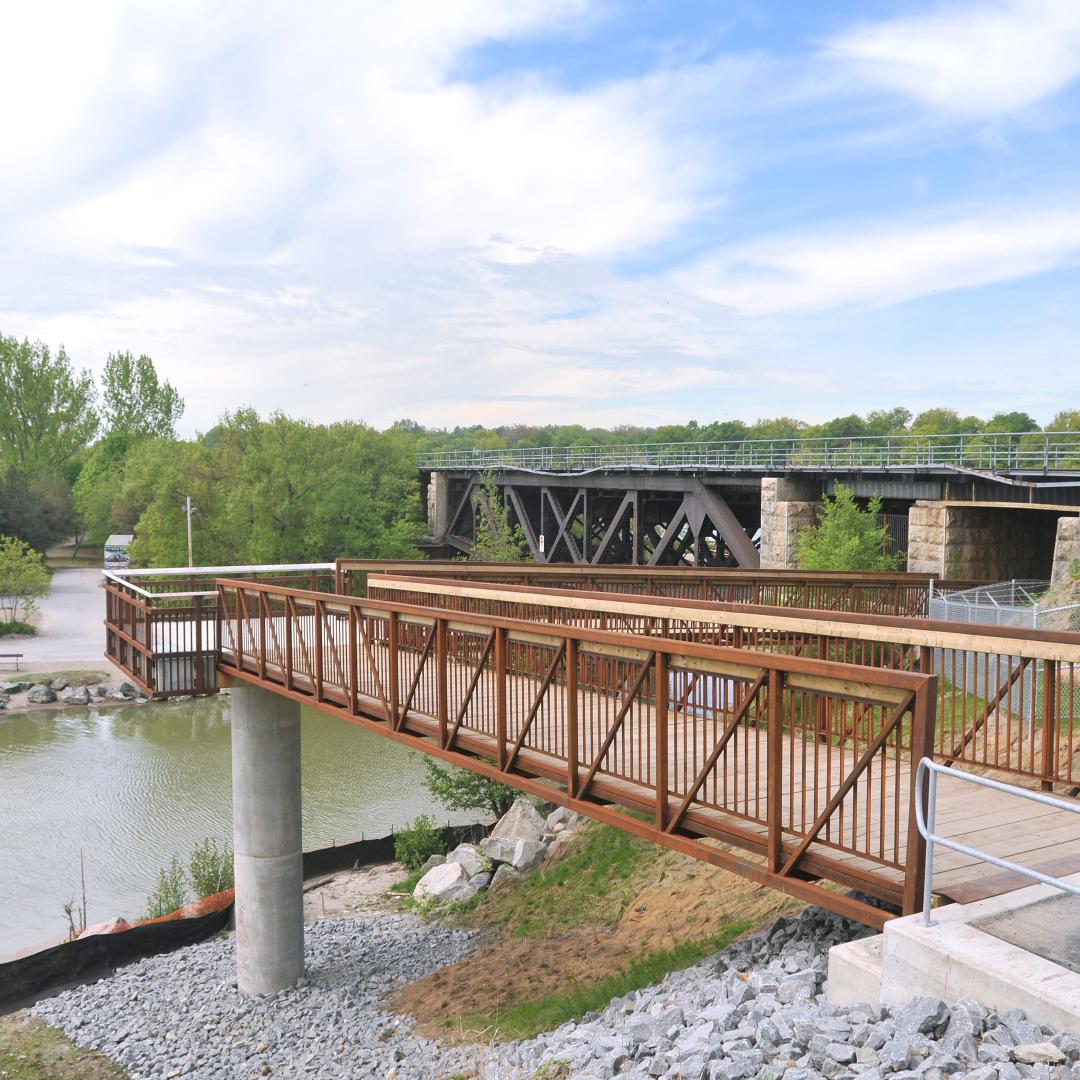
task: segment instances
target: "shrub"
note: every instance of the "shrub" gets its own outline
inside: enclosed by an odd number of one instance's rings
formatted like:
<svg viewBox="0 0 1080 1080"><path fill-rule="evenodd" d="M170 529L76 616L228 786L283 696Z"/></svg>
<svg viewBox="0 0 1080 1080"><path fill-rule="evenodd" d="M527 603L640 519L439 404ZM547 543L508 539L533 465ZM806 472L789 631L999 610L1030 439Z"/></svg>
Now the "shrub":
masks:
<svg viewBox="0 0 1080 1080"><path fill-rule="evenodd" d="M15 620L13 621L0 621L0 638L8 636L23 635L33 635L37 632L33 626L25 622Z"/></svg>
<svg viewBox="0 0 1080 1080"><path fill-rule="evenodd" d="M160 870L156 887L148 899L147 918L152 919L168 914L183 906L186 900L185 874L178 857L174 854L168 867Z"/></svg>
<svg viewBox="0 0 1080 1080"><path fill-rule="evenodd" d="M231 849L220 850L215 839L207 838L192 851L189 866L189 876L195 896L200 899L234 886L234 875L233 854Z"/></svg>
<svg viewBox="0 0 1080 1080"><path fill-rule="evenodd" d="M499 818L507 812L519 794L515 789L472 772L452 766L446 767L433 758L425 758L426 775L424 785L434 798L450 811L461 812L476 810L489 811Z"/></svg>
<svg viewBox="0 0 1080 1080"><path fill-rule="evenodd" d="M36 601L49 590L50 575L39 553L19 539L8 536L0 536L0 621L8 624L25 622L36 608Z"/></svg>
<svg viewBox="0 0 1080 1080"><path fill-rule="evenodd" d="M1075 560L1070 563L1068 570L1070 579L1074 581L1080 581L1080 560Z"/></svg>
<svg viewBox="0 0 1080 1080"><path fill-rule="evenodd" d="M824 500L816 525L803 529L796 539L799 569L807 570L883 571L897 569L899 558L887 554L888 528L879 524L881 499L871 498L865 511L858 505L852 491L837 483L834 496Z"/></svg>
<svg viewBox="0 0 1080 1080"><path fill-rule="evenodd" d="M442 831L438 829L433 818L428 815L419 815L412 824L395 835L395 858L411 871L417 871L431 855L446 853L446 845Z"/></svg>

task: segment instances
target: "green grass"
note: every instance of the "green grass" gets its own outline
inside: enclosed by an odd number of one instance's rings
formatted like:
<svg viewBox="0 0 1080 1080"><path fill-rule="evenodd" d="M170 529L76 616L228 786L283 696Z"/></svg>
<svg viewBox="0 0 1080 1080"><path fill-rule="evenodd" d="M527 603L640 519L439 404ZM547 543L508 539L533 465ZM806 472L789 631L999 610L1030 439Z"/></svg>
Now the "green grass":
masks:
<svg viewBox="0 0 1080 1080"><path fill-rule="evenodd" d="M40 683L49 684L59 678L63 678L72 686L94 686L104 683L114 683L117 677L101 671L80 671L20 672L12 672L9 680L33 683ZM2 682L9 677L5 674L0 676Z"/></svg>
<svg viewBox="0 0 1080 1080"><path fill-rule="evenodd" d="M410 896L424 873L422 869L417 869L409 874L406 878L397 882L390 886L390 891L396 893L406 893Z"/></svg>
<svg viewBox="0 0 1080 1080"><path fill-rule="evenodd" d="M517 882L513 888L483 895L483 902L478 905L484 925L496 925L512 936L525 939L539 937L556 928L563 932L587 921L595 921L599 910L620 910L629 901L632 889L631 880L650 861L659 857L663 849L631 834L597 823L588 823L581 828L580 840L572 853Z"/></svg>
<svg viewBox="0 0 1080 1080"><path fill-rule="evenodd" d="M473 1016L465 1019L464 1026L481 1030L497 1031L500 1038L531 1038L540 1032L552 1030L567 1021L604 1008L613 999L657 982L670 972L685 968L723 949L736 937L751 928L751 922L735 923L720 934L696 941L685 942L668 949L654 951L632 961L616 974L592 983L575 985L566 991L550 995L532 1002L523 1002L490 1016Z"/></svg>
<svg viewBox="0 0 1080 1080"><path fill-rule="evenodd" d="M0 1018L0 1080L121 1080L128 1074L97 1052L78 1048L59 1031L22 1012Z"/></svg>

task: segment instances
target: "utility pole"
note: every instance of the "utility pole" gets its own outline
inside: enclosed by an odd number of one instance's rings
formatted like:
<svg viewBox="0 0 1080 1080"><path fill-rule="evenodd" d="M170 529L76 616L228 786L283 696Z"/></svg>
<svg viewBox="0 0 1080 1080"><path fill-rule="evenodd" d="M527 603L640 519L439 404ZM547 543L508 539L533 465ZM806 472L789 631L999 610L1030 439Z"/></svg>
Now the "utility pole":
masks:
<svg viewBox="0 0 1080 1080"><path fill-rule="evenodd" d="M191 496L185 497L185 509L187 525L187 544L188 564L189 568L193 567L192 522L192 514L198 510L191 505Z"/></svg>

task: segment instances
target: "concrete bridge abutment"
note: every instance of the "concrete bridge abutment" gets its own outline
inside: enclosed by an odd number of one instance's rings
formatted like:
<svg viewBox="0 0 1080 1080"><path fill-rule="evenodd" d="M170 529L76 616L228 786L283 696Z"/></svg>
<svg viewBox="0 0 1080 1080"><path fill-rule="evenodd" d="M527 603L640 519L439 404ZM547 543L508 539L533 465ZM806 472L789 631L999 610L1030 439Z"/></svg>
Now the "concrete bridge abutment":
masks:
<svg viewBox="0 0 1080 1080"><path fill-rule="evenodd" d="M239 992L246 994L270 994L292 985L304 974L303 888L301 815L300 704L256 686L237 682L232 689L231 719L237 973Z"/></svg>

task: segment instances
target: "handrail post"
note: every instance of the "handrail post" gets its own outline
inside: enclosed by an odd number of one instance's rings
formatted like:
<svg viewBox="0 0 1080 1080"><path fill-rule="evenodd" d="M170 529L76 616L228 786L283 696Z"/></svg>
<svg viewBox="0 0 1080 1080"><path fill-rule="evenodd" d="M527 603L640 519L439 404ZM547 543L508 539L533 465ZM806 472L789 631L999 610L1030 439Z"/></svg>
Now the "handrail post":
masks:
<svg viewBox="0 0 1080 1080"><path fill-rule="evenodd" d="M926 826L927 836L924 840L926 847L924 872L923 876L922 923L925 927L933 925L930 914L932 907L932 890L935 828L936 820L937 772L928 768L929 778L929 790L926 811ZM917 780L922 767L921 761L919 767L916 771Z"/></svg>
<svg viewBox="0 0 1080 1080"><path fill-rule="evenodd" d="M507 759L507 644L507 630L496 626L495 630L493 666L496 685L496 714L495 718L496 764L500 771L505 771Z"/></svg>
<svg viewBox="0 0 1080 1080"><path fill-rule="evenodd" d="M767 857L768 869L773 873L779 872L782 862L782 818L783 708L783 673L774 667L768 674L767 725L767 787L766 791L767 809Z"/></svg>
<svg viewBox="0 0 1080 1080"><path fill-rule="evenodd" d="M578 786L578 728L579 724L578 695L578 641L574 638L567 638L565 654L566 676L567 759L567 791L570 798L576 798Z"/></svg>
<svg viewBox="0 0 1080 1080"><path fill-rule="evenodd" d="M924 758L933 759L937 677L928 675L926 684L916 690L911 712L910 747L910 775L906 863L902 907L903 915L913 914L926 885L932 888L932 881L926 882L926 857L927 842L919 828L916 807L920 806L925 817L927 806L919 801L925 797L918 781L918 764ZM902 739L902 719L897 725L897 756L899 761L903 754Z"/></svg>
<svg viewBox="0 0 1080 1080"><path fill-rule="evenodd" d="M656 827L662 831L666 831L668 816L668 714L669 708L668 659L666 653L658 650L654 654L655 693L654 698L655 726L655 773L654 777L656 798Z"/></svg>

